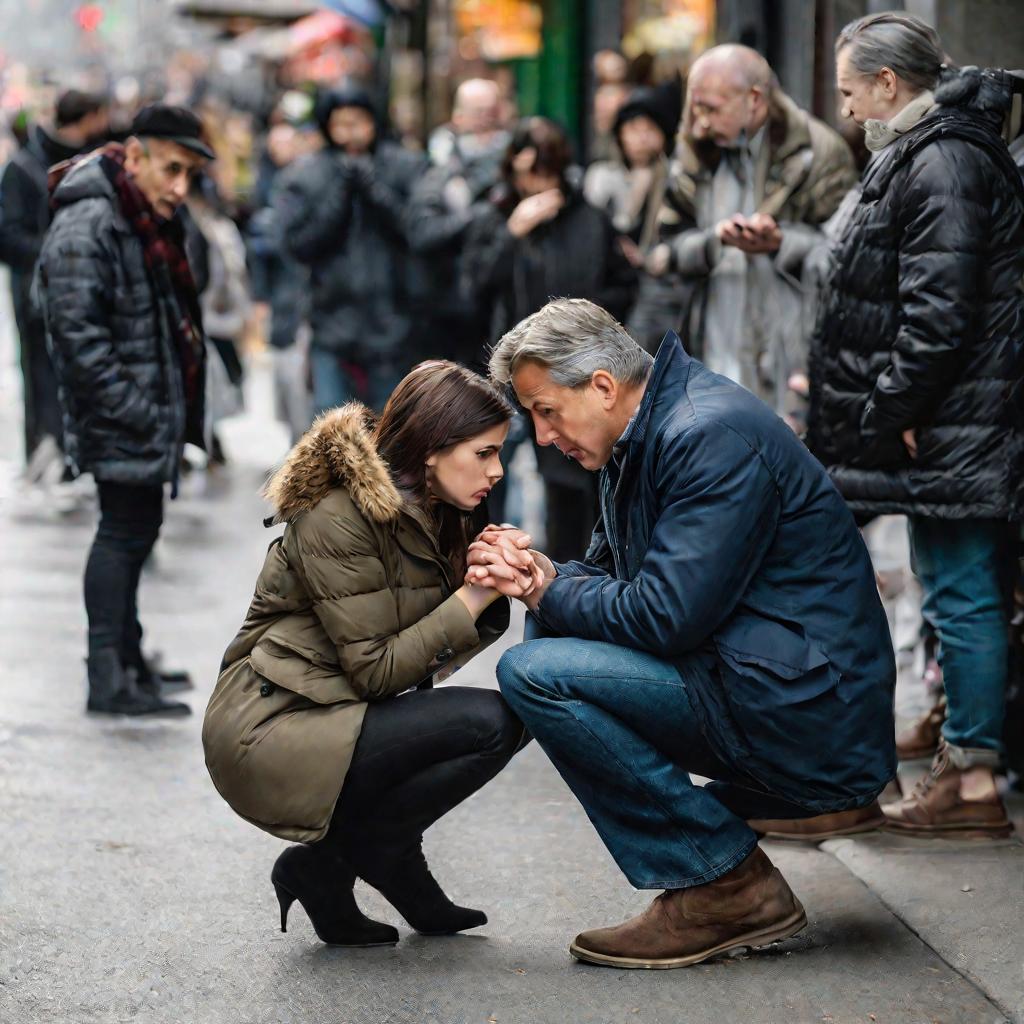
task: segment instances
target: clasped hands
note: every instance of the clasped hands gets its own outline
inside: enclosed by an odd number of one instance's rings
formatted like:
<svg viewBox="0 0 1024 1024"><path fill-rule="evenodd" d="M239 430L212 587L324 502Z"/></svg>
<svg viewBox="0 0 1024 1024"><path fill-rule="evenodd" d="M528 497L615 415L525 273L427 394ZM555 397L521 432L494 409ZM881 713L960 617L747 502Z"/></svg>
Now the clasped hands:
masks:
<svg viewBox="0 0 1024 1024"><path fill-rule="evenodd" d="M540 552L530 548L531 537L516 527L506 524L489 524L468 548L465 582L469 585L490 588L506 596L521 599L531 611L536 608L548 584L555 576L554 566L548 558Z"/></svg>

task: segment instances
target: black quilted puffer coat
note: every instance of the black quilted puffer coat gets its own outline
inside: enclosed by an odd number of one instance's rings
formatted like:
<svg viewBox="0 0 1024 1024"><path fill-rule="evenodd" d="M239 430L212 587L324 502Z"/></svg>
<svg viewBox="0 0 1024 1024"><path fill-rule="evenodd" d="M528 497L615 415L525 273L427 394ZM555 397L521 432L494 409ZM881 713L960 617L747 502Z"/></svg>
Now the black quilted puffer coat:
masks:
<svg viewBox="0 0 1024 1024"><path fill-rule="evenodd" d="M1024 343L1024 187L997 130L1009 96L1001 77L971 70L936 93L941 106L878 155L866 171L861 199L833 253L829 284L812 349L812 398L808 441L856 515L863 520L877 514L900 513L941 518L1024 518L1024 416L1020 397ZM900 437L909 427L916 431L917 455L912 458Z"/></svg>
<svg viewBox="0 0 1024 1024"><path fill-rule="evenodd" d="M113 187L95 157L70 170L52 193L56 214L43 245L36 272L35 294L44 315L48 340L58 378L64 419L65 451L74 471L91 472L97 480L142 485L176 482L185 440L202 446L202 384L197 402L186 408L180 363L170 324L177 313L169 274L159 282L147 271L141 242L120 210Z"/></svg>

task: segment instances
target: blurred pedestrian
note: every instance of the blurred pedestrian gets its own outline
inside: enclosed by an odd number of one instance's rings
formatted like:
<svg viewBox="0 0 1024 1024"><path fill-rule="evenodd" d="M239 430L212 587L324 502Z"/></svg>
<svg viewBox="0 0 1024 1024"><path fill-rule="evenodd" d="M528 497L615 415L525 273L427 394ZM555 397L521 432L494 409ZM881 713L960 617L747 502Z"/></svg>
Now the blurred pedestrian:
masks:
<svg viewBox="0 0 1024 1024"><path fill-rule="evenodd" d="M618 317L626 316L636 289L636 272L625 256L616 231L606 214L590 205L566 177L572 160L568 141L561 127L549 120L535 116L520 123L515 130L503 164L503 182L471 226L463 259L471 293L480 297L490 311L490 337L496 340L516 323L540 309L553 296L587 298L602 305ZM596 518L597 493L594 477L580 468L567 453L551 448L537 448L538 465L545 482L547 546L557 559L566 560L583 555Z"/></svg>
<svg viewBox="0 0 1024 1024"><path fill-rule="evenodd" d="M105 138L108 128L108 105L105 97L68 89L57 100L51 129L38 124L32 127L27 141L8 163L0 180L0 260L10 265L12 302L19 335L24 405L24 443L27 480L36 482L51 474L59 479L63 470L61 413L57 393L57 382L46 344L45 330L39 311L32 306L30 291L34 268L51 218L46 174L50 166L68 159Z"/></svg>
<svg viewBox="0 0 1024 1024"><path fill-rule="evenodd" d="M649 256L647 268L654 276L675 271L681 280L677 321L689 349L711 369L743 385L782 414L787 409L789 375L806 368L806 339L800 337L802 299L799 276L804 258L820 237L818 227L833 214L856 179L851 151L836 132L802 110L781 91L766 60L745 46L725 45L712 48L697 59L690 73L681 131L661 220L666 241Z"/></svg>
<svg viewBox="0 0 1024 1024"><path fill-rule="evenodd" d="M265 201L253 214L248 225L248 239L254 298L258 309L263 309L273 368L274 407L277 419L288 427L292 445L296 443L312 422L312 396L309 385L308 269L291 257L285 246L277 214L272 201L273 191L280 176L306 149L300 128L286 123L273 126L267 134L265 162L257 192Z"/></svg>
<svg viewBox="0 0 1024 1024"><path fill-rule="evenodd" d="M99 487L100 521L86 566L84 586L88 623L88 711L118 714L188 714L188 705L163 699L161 678L143 658L136 595L142 566L157 539L162 521L165 482L176 486L185 442L203 446L204 341L198 297L185 253L183 227L175 214L186 196L190 179L212 156L197 117L184 108L153 104L137 113L126 145L110 144L79 161L59 165L50 173L55 218L44 242L37 269L39 296L64 408L66 453L75 471L91 471Z"/></svg>
<svg viewBox="0 0 1024 1024"><path fill-rule="evenodd" d="M655 236L658 212L667 181L668 163L667 154L671 150L680 114L681 92L677 80L657 88L643 87L633 91L616 116L613 132L618 152L616 158L592 163L586 171L582 192L589 203L607 214L624 241L624 249L634 266L641 266Z"/></svg>
<svg viewBox="0 0 1024 1024"><path fill-rule="evenodd" d="M429 150L431 166L413 187L408 212L408 238L415 257L413 272L419 280L414 297L417 307L416 349L421 358L447 357L471 366L482 362L486 325L478 304L465 287L465 278L461 270L464 243L477 206L501 180L502 163L511 136L502 123L502 100L498 84L490 80L472 79L462 83L456 91L451 123L432 133Z"/></svg>
<svg viewBox="0 0 1024 1024"><path fill-rule="evenodd" d="M315 412L321 412L357 397L378 410L415 359L410 347L413 323L409 293L409 259L406 235L406 209L412 185L423 169L423 159L382 138L371 93L357 84L346 84L327 91L318 101L315 114L327 144L324 149L298 161L283 174L274 204L288 253L310 268L311 364Z"/></svg>
<svg viewBox="0 0 1024 1024"><path fill-rule="evenodd" d="M379 890L417 931L428 935L449 934L486 924L484 912L454 904L434 879L423 853L423 832L490 780L524 743L523 728L497 692L475 687L431 687L435 673L449 673L499 637L510 623L508 601L494 590L462 582L470 539L484 523L480 505L502 472L499 454L514 410L492 384L451 362L434 361L417 366L392 394L374 430L370 411L354 403L328 412L314 424L270 483L266 493L285 532L270 547L253 604L228 651L203 724L206 763L217 789L239 815L273 834L299 844L280 854L270 876L280 902L282 931L292 902L300 901L322 942L350 946L394 945L398 930L363 916L351 891L357 876ZM502 593L521 594L539 582L535 573L522 576Z"/></svg>
<svg viewBox="0 0 1024 1024"><path fill-rule="evenodd" d="M1007 76L970 70L958 75L945 69L943 50L935 30L911 15L889 13L851 22L837 38L837 81L845 115L862 125L874 157L864 176L862 195L833 252L826 304L813 350L810 443L856 515L905 514L909 517L912 563L923 587L923 615L937 630L948 715L940 733L925 719L899 741L903 757L935 753L931 772L906 800L885 808L892 829L926 835L962 833L1005 835L1010 827L992 775L1000 761L1007 660L1008 593L1015 562L1015 535L1024 511L1024 429L1020 400L1024 327L1024 188L998 130L1011 99Z"/></svg>

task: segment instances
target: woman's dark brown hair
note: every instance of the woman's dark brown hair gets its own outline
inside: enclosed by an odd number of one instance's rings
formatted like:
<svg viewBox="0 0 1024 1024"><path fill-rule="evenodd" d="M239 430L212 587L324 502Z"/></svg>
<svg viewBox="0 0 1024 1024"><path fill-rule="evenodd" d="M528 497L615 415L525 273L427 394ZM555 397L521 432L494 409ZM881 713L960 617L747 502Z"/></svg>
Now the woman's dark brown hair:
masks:
<svg viewBox="0 0 1024 1024"><path fill-rule="evenodd" d="M509 214L518 201L513 163L518 154L527 149L535 149L536 155L532 170L557 176L563 191L569 190L566 173L572 162L572 150L565 132L555 121L539 116L524 118L516 126L502 162L503 189L498 204Z"/></svg>
<svg viewBox="0 0 1024 1024"><path fill-rule="evenodd" d="M388 465L395 484L406 499L435 519L439 526L439 543L442 551L460 574L468 545L473 515L442 502L431 508L426 477L426 461L431 455L476 436L513 418L516 412L500 391L483 377L451 361L435 360L419 364L399 384L390 397L375 428L374 439L378 452Z"/></svg>

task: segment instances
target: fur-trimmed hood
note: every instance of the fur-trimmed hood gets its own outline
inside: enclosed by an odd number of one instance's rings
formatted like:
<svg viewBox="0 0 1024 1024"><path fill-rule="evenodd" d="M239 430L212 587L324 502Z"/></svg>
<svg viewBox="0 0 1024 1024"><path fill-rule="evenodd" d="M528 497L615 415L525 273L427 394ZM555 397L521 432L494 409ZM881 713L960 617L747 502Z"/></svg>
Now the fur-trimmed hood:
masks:
<svg viewBox="0 0 1024 1024"><path fill-rule="evenodd" d="M373 415L361 403L349 403L321 415L292 449L283 465L268 482L263 494L275 509L274 521L289 522L298 514L310 511L335 487L344 486L355 504L366 517L381 524L396 520L404 501L391 478L388 467L375 448L369 426Z"/></svg>

